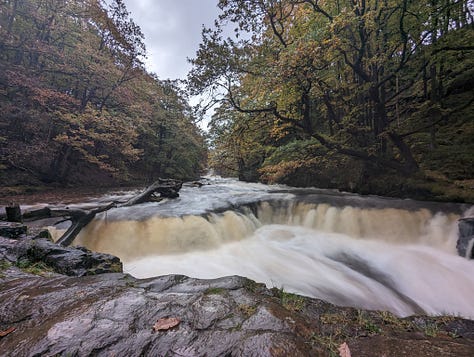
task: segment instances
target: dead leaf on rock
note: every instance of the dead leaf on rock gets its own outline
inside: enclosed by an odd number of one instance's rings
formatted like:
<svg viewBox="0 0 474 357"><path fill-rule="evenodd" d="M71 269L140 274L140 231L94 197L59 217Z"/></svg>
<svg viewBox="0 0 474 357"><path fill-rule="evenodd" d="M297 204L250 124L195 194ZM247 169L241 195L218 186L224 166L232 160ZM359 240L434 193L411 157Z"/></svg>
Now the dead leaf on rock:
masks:
<svg viewBox="0 0 474 357"><path fill-rule="evenodd" d="M153 326L153 330L154 332L162 330L167 330L178 325L181 321L179 318L162 318L157 321Z"/></svg>
<svg viewBox="0 0 474 357"><path fill-rule="evenodd" d="M0 337L2 337L6 336L11 333L15 331L16 329L15 327L11 327L6 330L2 331L0 331Z"/></svg>
<svg viewBox="0 0 474 357"><path fill-rule="evenodd" d="M351 357L351 353L349 348L346 342L344 342L344 343L340 345L338 349L340 357Z"/></svg>

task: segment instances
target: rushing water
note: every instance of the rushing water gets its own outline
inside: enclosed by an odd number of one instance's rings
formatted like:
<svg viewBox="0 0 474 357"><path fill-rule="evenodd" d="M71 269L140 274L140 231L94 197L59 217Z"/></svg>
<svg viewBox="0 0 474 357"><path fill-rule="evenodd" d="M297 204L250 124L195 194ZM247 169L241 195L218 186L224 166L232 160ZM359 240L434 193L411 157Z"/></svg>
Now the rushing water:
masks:
<svg viewBox="0 0 474 357"><path fill-rule="evenodd" d="M211 278L229 275L242 275L274 287L319 298L341 305L372 309L388 310L401 316L417 313L462 315L474 319L474 262L456 255L457 220L465 214L474 212L472 207L464 205L424 203L375 197L364 197L330 190L298 189L243 183L232 180L208 179L207 184L200 188L188 186L182 189L180 198L159 203L150 203L108 211L91 223L77 238L77 242L94 250L114 254L123 259L125 271L136 277L143 278L167 274L181 274L201 278ZM105 201L119 198L103 196L100 200Z"/></svg>

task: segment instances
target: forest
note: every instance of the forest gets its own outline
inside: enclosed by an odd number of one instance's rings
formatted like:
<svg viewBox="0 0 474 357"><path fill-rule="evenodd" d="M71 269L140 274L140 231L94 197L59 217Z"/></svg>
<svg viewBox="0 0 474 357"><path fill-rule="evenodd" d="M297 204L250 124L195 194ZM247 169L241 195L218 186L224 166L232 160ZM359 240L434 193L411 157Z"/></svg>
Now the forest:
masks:
<svg viewBox="0 0 474 357"><path fill-rule="evenodd" d="M105 186L151 182L158 178L195 179L208 167L221 175L238 177L242 180L339 189L354 192L426 199L474 202L474 20L474 0L216 0L221 14L212 28L203 28L201 44L191 64L185 88L179 81L163 80L148 72L143 64L146 54L143 34L128 12L123 0L104 1L100 0L2 0L0 5L0 179L4 187L85 186ZM213 107L208 134L199 129L198 122ZM211 100L192 108L187 99L195 94Z"/></svg>
<svg viewBox="0 0 474 357"><path fill-rule="evenodd" d="M207 151L203 134L187 101L186 95L176 81L163 81L146 71L143 63L146 53L143 35L139 27L131 18L122 0L104 2L100 0L1 0L0 6L0 179L4 187L16 187L21 191L22 187L69 186L107 186L120 184L150 182L159 177L172 177L180 179L198 178L205 166Z"/></svg>
<svg viewBox="0 0 474 357"><path fill-rule="evenodd" d="M243 180L344 189L348 191L406 197L474 202L474 33L473 28L474 0L219 0L221 15L213 28L204 28L200 48L192 60L193 68L188 77L188 83L191 94L208 93L214 98L200 108L216 107L210 125L211 150L209 163L218 173L236 176ZM233 37L224 36L229 27L235 28Z"/></svg>

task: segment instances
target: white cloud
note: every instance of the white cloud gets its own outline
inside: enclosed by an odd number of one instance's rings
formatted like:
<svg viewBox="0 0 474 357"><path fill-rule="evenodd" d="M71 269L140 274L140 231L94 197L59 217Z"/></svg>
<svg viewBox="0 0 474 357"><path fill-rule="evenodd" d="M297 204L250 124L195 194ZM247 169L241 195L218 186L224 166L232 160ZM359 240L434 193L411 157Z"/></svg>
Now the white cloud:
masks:
<svg viewBox="0 0 474 357"><path fill-rule="evenodd" d="M125 0L126 5L133 19L141 28L145 36L145 43L147 47L148 58L146 64L148 70L155 73L162 79L184 79L190 68L187 58L194 57L201 39L202 26L211 27L218 15L217 0Z"/></svg>

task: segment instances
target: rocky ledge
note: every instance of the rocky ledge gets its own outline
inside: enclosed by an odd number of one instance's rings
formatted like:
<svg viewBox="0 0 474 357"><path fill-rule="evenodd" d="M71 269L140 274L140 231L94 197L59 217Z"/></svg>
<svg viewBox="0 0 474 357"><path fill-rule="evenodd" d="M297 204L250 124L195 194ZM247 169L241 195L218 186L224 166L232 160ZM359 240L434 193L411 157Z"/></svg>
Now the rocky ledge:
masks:
<svg viewBox="0 0 474 357"><path fill-rule="evenodd" d="M31 231L27 236L27 227L17 223L6 223L2 222L0 225L0 260L3 260L5 264L11 264L30 272L44 272L56 273L71 276L77 276L92 275L104 273L122 272L122 264L119 258L108 254L98 253L94 252L82 247L62 247L52 242L48 231Z"/></svg>
<svg viewBox="0 0 474 357"><path fill-rule="evenodd" d="M453 317L435 317L417 316L400 319L387 312L366 311L335 306L320 300L300 296L276 289L269 289L246 278L234 276L211 280L202 280L176 275L139 280L122 273L103 273L106 268L95 269L91 255L98 254L79 249L74 254L73 265L78 268L77 257L84 258L84 270L77 270L77 276L65 276L64 272L72 274L73 269L64 268L64 259L60 269L55 267L51 258L69 254L53 244L39 239L42 254L32 256L30 245L38 246L38 240L24 237L18 241L0 239L0 350L3 356L345 356L471 356L474 349L474 321ZM25 266L14 259L26 256L32 264ZM45 246L61 250L51 255Z"/></svg>

